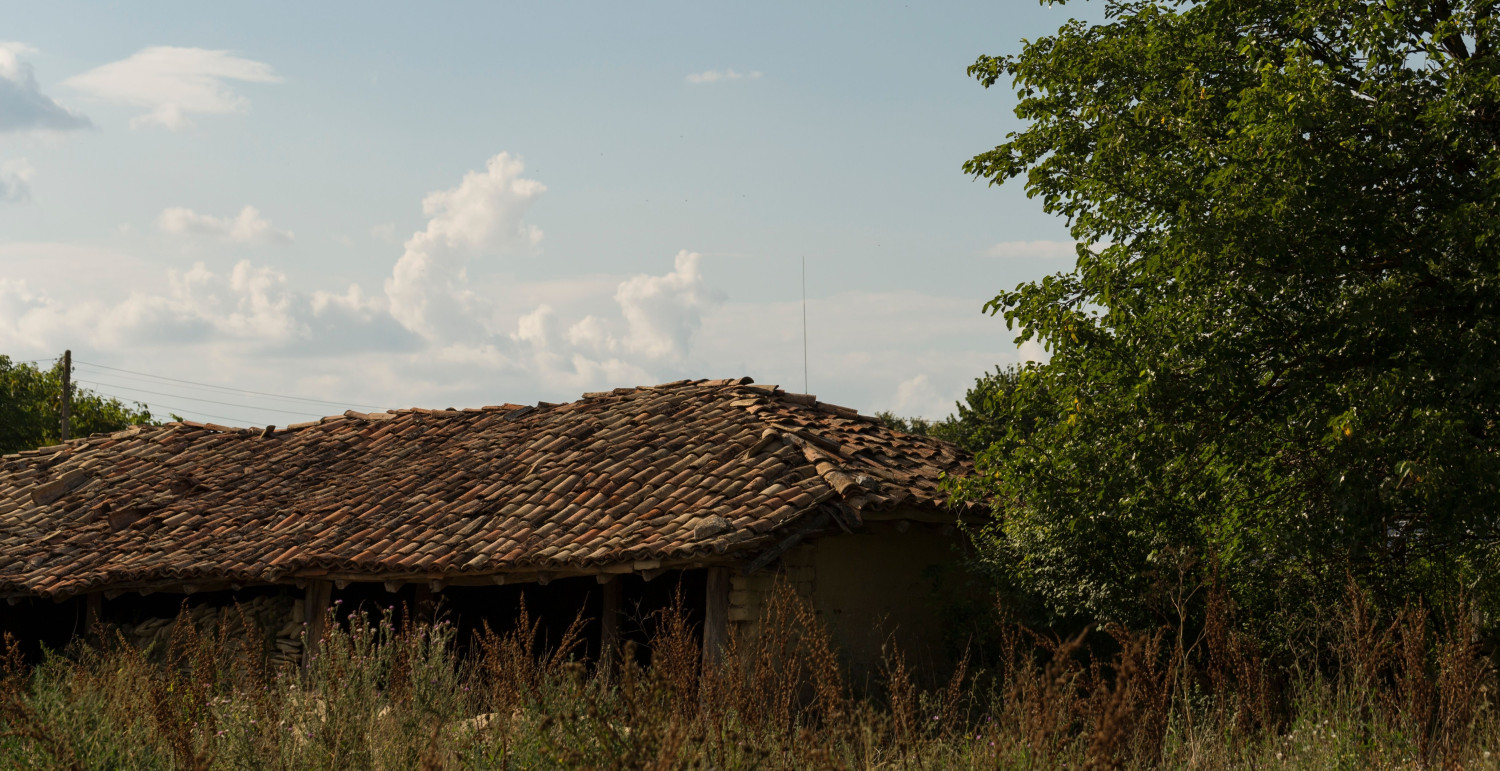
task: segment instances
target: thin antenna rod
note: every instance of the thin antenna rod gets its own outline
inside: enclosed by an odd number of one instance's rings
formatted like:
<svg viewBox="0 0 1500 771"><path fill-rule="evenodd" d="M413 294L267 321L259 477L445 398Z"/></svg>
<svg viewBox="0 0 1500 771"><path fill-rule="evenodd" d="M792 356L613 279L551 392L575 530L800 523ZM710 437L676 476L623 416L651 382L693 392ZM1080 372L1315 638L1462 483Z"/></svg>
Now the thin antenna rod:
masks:
<svg viewBox="0 0 1500 771"><path fill-rule="evenodd" d="M804 255L801 261L802 311L804 355L804 393L810 393L810 387L808 383L808 359L807 326L806 281L806 260Z"/></svg>

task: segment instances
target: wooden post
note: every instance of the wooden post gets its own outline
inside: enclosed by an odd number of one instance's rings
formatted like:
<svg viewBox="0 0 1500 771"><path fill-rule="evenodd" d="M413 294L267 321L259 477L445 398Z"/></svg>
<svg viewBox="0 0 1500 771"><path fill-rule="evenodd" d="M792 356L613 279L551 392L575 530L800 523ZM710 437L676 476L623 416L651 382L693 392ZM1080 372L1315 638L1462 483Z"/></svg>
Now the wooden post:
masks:
<svg viewBox="0 0 1500 771"><path fill-rule="evenodd" d="M724 648L728 642L728 615L730 584L730 571L729 567L715 566L707 569L705 610L703 632L703 660L706 668L716 668L722 661Z"/></svg>
<svg viewBox="0 0 1500 771"><path fill-rule="evenodd" d="M599 664L607 670L616 666L619 655L620 620L623 604L623 581L616 576L602 585L602 601Z"/></svg>
<svg viewBox="0 0 1500 771"><path fill-rule="evenodd" d="M97 633L102 617L102 595L98 592L93 592L85 595L85 608L84 635Z"/></svg>
<svg viewBox="0 0 1500 771"><path fill-rule="evenodd" d="M303 656L304 667L308 666L316 652L318 643L323 633L331 596L332 586L331 582L322 580L308 580L304 600L304 622L306 626L306 640Z"/></svg>
<svg viewBox="0 0 1500 771"><path fill-rule="evenodd" d="M72 367L71 360L71 350L65 350L63 357L61 406L60 415L60 439L66 441L70 439L71 409L71 371Z"/></svg>
<svg viewBox="0 0 1500 771"><path fill-rule="evenodd" d="M412 610L415 620L421 623L432 623L435 619L435 598L430 584L426 582L417 582L414 587L414 606Z"/></svg>

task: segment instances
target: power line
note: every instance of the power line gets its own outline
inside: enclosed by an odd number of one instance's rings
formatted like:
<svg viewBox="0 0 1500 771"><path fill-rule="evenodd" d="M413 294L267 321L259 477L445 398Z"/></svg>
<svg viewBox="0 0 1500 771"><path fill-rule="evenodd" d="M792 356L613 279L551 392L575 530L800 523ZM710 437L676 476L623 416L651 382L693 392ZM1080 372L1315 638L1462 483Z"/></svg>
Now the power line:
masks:
<svg viewBox="0 0 1500 771"><path fill-rule="evenodd" d="M243 418L217 415L183 407L165 404L157 402L155 407L174 412L188 413L205 417L235 422L246 426L255 425L257 421L253 421ZM128 398L113 394L98 392L104 396L124 400ZM138 402L150 409L152 405L148 403Z"/></svg>
<svg viewBox="0 0 1500 771"><path fill-rule="evenodd" d="M324 417L324 415L237 403L233 403L195 397L188 395L154 391L121 384L79 380L78 382L94 386L102 386L112 388L120 388L160 396L185 399L192 401L256 410L261 410L308 417Z"/></svg>
<svg viewBox="0 0 1500 771"><path fill-rule="evenodd" d="M280 399L317 403L343 407L364 407L370 409L382 409L373 405L333 401L256 391L184 380L92 363L79 360L74 360L76 364L117 372L140 376L157 380L162 380L187 385Z"/></svg>
<svg viewBox="0 0 1500 771"><path fill-rule="evenodd" d="M372 405L358 404L350 402L333 401L265 392L197 382L129 370L86 362L78 361L76 363L117 373L123 373L127 376L133 375L148 379L148 382L160 380L190 386L292 401L307 402L347 408L351 406L365 407L371 409L381 409Z"/></svg>
<svg viewBox="0 0 1500 771"><path fill-rule="evenodd" d="M132 374L125 374L119 371L100 373L113 378L121 378L146 384L150 386L161 387L187 388L191 389L200 388L204 389L219 388L229 393L222 393L215 391L209 391L212 396L236 396L242 391L225 387L217 387L204 384L191 384L187 381L178 381L173 379L161 377L153 379L149 376L138 377ZM341 407L362 406L338 402L330 402L267 394L263 398L277 399L289 401L291 405L300 407L313 406L317 409L322 409L314 405L325 405ZM262 409L258 405L238 404L236 405L258 409ZM137 386L119 385L137 390L148 390ZM301 401L311 401L312 405L298 403ZM183 398L200 398L184 395ZM175 396L178 394L166 394Z"/></svg>

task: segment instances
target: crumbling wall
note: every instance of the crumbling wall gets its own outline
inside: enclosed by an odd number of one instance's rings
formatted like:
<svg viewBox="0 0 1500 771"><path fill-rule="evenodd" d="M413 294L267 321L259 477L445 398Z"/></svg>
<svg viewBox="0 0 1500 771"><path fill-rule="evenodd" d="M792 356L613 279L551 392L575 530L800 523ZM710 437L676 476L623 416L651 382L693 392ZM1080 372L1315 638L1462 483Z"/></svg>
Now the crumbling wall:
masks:
<svg viewBox="0 0 1500 771"><path fill-rule="evenodd" d="M201 634L217 634L223 622L229 643L238 644L248 639L246 624L252 625L256 636L269 642L270 663L274 666L295 664L302 659L303 601L284 595L263 595L233 604L200 604L186 609L186 617ZM166 650L179 617L156 616L131 623L121 623L115 627L127 642L138 649Z"/></svg>
<svg viewBox="0 0 1500 771"><path fill-rule="evenodd" d="M772 594L779 581L785 581L801 600L812 602L814 590L816 547L812 544L803 544L786 551L775 567L746 576L736 571L731 575L728 617L732 632L744 640L752 640L758 633L761 619Z"/></svg>

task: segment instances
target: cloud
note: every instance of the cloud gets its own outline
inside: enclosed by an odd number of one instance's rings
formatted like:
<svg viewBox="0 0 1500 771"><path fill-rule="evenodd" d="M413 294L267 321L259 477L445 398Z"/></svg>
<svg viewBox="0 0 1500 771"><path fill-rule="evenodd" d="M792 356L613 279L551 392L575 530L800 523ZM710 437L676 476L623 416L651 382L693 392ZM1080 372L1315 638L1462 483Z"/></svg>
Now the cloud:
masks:
<svg viewBox="0 0 1500 771"><path fill-rule="evenodd" d="M891 408L897 415L922 417L936 419L948 414L952 411L953 400L942 398L932 384L927 374L919 374L898 384Z"/></svg>
<svg viewBox="0 0 1500 771"><path fill-rule="evenodd" d="M159 230L170 235L215 237L239 243L291 244L295 238L293 232L275 229L255 207L246 205L236 217L216 217L198 213L183 207L166 208L158 217L157 224Z"/></svg>
<svg viewBox="0 0 1500 771"><path fill-rule="evenodd" d="M488 159L484 170L467 172L457 187L428 194L422 203L428 225L405 242L404 251L384 285L392 315L406 327L433 340L473 329L472 320L478 315L481 302L467 286L469 261L480 254L521 255L531 253L544 236L541 230L525 221L525 214L546 189L542 183L521 177L525 164L520 157L503 152Z"/></svg>
<svg viewBox="0 0 1500 771"><path fill-rule="evenodd" d="M131 256L97 249L41 244L0 246L0 261L20 267L0 280L0 350L34 359L71 346L76 358L135 369L134 362L150 361L149 371L170 377L378 406L459 406L576 398L582 392L686 378L752 375L759 381L803 391L800 302L721 302L711 287L710 263L683 252L659 273L524 283L505 281L477 294L483 300L461 333L433 338L415 333L391 316L385 295L350 284L343 291L300 288L282 271L243 260L228 271L213 271L200 264L183 271L155 271ZM979 312L983 298L943 297L914 292L848 292L808 299L811 389L821 399L871 412L889 407L901 414L941 418L976 377L998 365L1027 357L1009 344L1001 323ZM197 405L200 419L224 416L247 425L302 420L273 411L289 407L231 398L249 407ZM157 409L187 414L193 402L135 394ZM59 276L60 267L82 276L84 284Z"/></svg>
<svg viewBox="0 0 1500 771"><path fill-rule="evenodd" d="M523 176L521 160L502 153L424 201L427 224L384 258L388 277L336 287L303 285L276 266L243 260L226 271L197 264L185 270L166 270L124 252L65 244L0 244L0 349L20 358L40 358L70 347L78 359L237 388L349 401L351 406L462 406L576 398L581 392L694 377L754 376L758 381L803 391L802 308L800 302L733 302L714 289L712 262L686 250L639 274L578 276L526 282L481 255L533 255L542 235L525 217L545 188ZM890 407L903 414L942 417L976 377L996 366L1039 354L1014 348L1001 322L980 312L985 297L937 296L916 292L846 291L807 300L810 389L824 400L871 412ZM222 400L245 406L199 404L198 418L262 425L306 419L275 411L289 406L233 397ZM259 214L220 219L185 210L168 227L229 239L237 221L260 221ZM143 396L154 409L188 415L193 402Z"/></svg>
<svg viewBox="0 0 1500 771"><path fill-rule="evenodd" d="M134 285L112 300L51 294L22 279L0 280L0 349L13 350L77 346L158 354L179 350L201 361L230 352L247 362L276 357L297 357L334 352L412 350L414 337L388 318L380 298L368 298L355 286L341 294L318 291L310 293L294 288L285 272L242 259L226 273L213 272L200 262L185 270L170 269L152 276L135 268ZM54 291L70 288L65 282L53 286Z"/></svg>
<svg viewBox="0 0 1500 771"><path fill-rule="evenodd" d="M507 337L517 347L513 355L543 382L560 387L576 388L631 382L638 383L686 375L694 365L689 360L694 337L702 325L703 315L723 302L720 294L708 288L700 268L701 255L683 250L675 256L672 270L662 275L635 275L613 285L616 313L602 317L591 312L569 325L551 303L543 303L517 319ZM573 306L596 311L606 304L598 294L569 297Z"/></svg>
<svg viewBox="0 0 1500 771"><path fill-rule="evenodd" d="M997 243L986 251L988 256L1001 259L1072 259L1076 257L1076 243L1069 241L1036 240L1032 241L1013 241Z"/></svg>
<svg viewBox="0 0 1500 771"><path fill-rule="evenodd" d="M369 232L371 236L377 240L389 243L399 243L395 225L390 223L381 223L370 228Z"/></svg>
<svg viewBox="0 0 1500 771"><path fill-rule="evenodd" d="M709 70L702 72L690 74L686 77L686 81L691 84L705 84L723 81L739 80L743 79L752 80L761 78L763 74L759 71L750 71L746 73L741 73L733 69L725 69L723 70Z"/></svg>
<svg viewBox="0 0 1500 771"><path fill-rule="evenodd" d="M107 64L68 79L66 85L105 100L146 109L146 113L131 119L132 128L157 124L172 131L192 127L191 114L225 114L246 112L249 102L230 88L227 82L277 83L282 81L267 64L235 56L226 51L164 46L146 48L125 59Z"/></svg>
<svg viewBox="0 0 1500 771"><path fill-rule="evenodd" d="M595 358L628 355L640 360L664 364L681 364L690 351L693 339L702 326L704 314L722 304L724 296L708 287L701 270L701 255L684 250L675 255L673 270L663 275L637 275L620 282L613 293L622 323L612 322L591 314L574 323L563 336L538 333L540 319L524 318L513 338L530 340L559 338L571 346L576 354Z"/></svg>
<svg viewBox="0 0 1500 771"><path fill-rule="evenodd" d="M30 199L30 181L34 175L34 170L25 158L21 158L0 163L0 202L23 202Z"/></svg>
<svg viewBox="0 0 1500 771"><path fill-rule="evenodd" d="M674 259L674 270L662 276L638 275L620 284L614 296L629 327L624 343L625 350L656 358L680 358L686 354L692 337L701 327L703 313L723 300L722 296L706 287L700 267L701 255L681 250Z"/></svg>
<svg viewBox="0 0 1500 771"><path fill-rule="evenodd" d="M91 125L87 118L64 107L40 91L32 66L23 57L35 53L35 49L16 43L0 42L0 132L25 131L64 131L82 129Z"/></svg>
<svg viewBox="0 0 1500 771"><path fill-rule="evenodd" d="M982 313L983 297L943 296L913 291L879 292L852 290L808 299L807 314L809 367L807 389L823 400L854 407L868 414L887 408L904 415L938 418L948 415L974 379L998 365L1015 363L1023 359L1001 321ZM689 359L694 372L750 374L763 383L777 383L790 390L804 390L802 315L799 301L766 303L728 302L706 314Z"/></svg>

